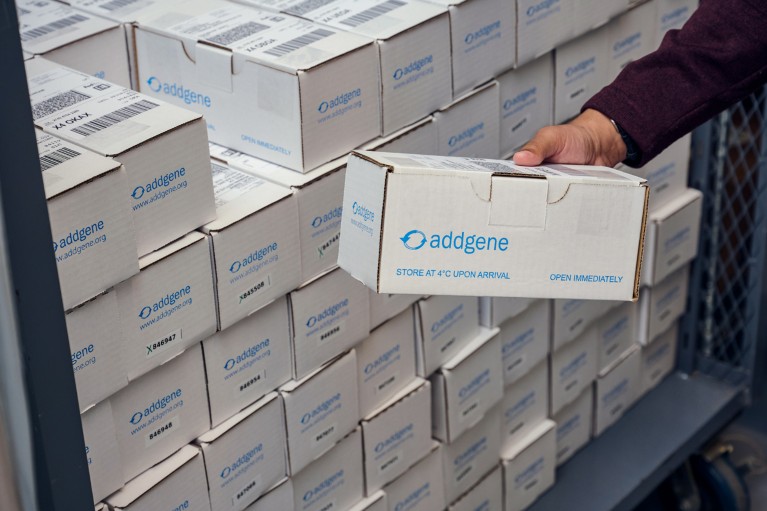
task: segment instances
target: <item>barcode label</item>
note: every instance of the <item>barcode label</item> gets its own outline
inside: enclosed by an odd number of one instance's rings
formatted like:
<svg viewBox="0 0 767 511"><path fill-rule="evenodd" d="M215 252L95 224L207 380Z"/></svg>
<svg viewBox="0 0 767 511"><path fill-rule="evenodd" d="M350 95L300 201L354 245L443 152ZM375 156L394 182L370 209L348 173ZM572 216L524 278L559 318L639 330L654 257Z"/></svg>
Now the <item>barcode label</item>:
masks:
<svg viewBox="0 0 767 511"><path fill-rule="evenodd" d="M20 36L22 42L27 42L63 29L84 21L88 20L89 18L80 14L76 14L56 21L21 33Z"/></svg>
<svg viewBox="0 0 767 511"><path fill-rule="evenodd" d="M65 108L70 107L80 102L92 98L89 95L71 90L47 99L39 103L32 105L33 115L34 120L51 115Z"/></svg>
<svg viewBox="0 0 767 511"><path fill-rule="evenodd" d="M351 27L356 27L370 21L407 4L400 0L387 0L387 1L350 17L340 22Z"/></svg>
<svg viewBox="0 0 767 511"><path fill-rule="evenodd" d="M112 0L99 6L101 8L111 12L117 10L135 3L140 0Z"/></svg>
<svg viewBox="0 0 767 511"><path fill-rule="evenodd" d="M332 3L336 2L338 0L305 0L305 1L292 6L289 8L289 12L296 15L301 16L312 11L320 8Z"/></svg>
<svg viewBox="0 0 767 511"><path fill-rule="evenodd" d="M146 100L142 100L134 104L121 108L87 123L72 129L72 132L80 135L86 137L108 128L138 115L159 106L158 104Z"/></svg>
<svg viewBox="0 0 767 511"><path fill-rule="evenodd" d="M286 42L265 51L264 53L276 57L282 57L290 53L334 34L336 32L324 29L318 29L309 33Z"/></svg>
<svg viewBox="0 0 767 511"><path fill-rule="evenodd" d="M239 25L213 37L206 39L209 41L222 46L226 46L243 39L249 37L270 27L256 22L248 22L241 25Z"/></svg>
<svg viewBox="0 0 767 511"><path fill-rule="evenodd" d="M39 157L40 163L41 171L45 171L62 163L76 157L81 155L81 153L73 149L67 147L63 147L49 154L44 155Z"/></svg>

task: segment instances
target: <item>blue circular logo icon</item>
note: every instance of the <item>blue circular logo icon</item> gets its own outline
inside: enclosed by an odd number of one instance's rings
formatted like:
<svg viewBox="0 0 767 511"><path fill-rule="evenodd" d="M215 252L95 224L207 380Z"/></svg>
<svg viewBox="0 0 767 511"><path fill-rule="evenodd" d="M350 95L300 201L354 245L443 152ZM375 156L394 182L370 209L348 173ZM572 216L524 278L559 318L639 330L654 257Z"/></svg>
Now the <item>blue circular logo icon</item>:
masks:
<svg viewBox="0 0 767 511"><path fill-rule="evenodd" d="M509 99L504 102L503 107L504 110L508 110L512 107L513 103L513 101Z"/></svg>
<svg viewBox="0 0 767 511"><path fill-rule="evenodd" d="M242 263L239 261L234 261L230 267L230 272L232 273L236 273L241 269Z"/></svg>
<svg viewBox="0 0 767 511"><path fill-rule="evenodd" d="M474 33L470 33L466 35L465 39L465 43L467 44L471 44L474 40L475 36Z"/></svg>
<svg viewBox="0 0 767 511"><path fill-rule="evenodd" d="M312 222L312 227L317 228L322 224L322 218L318 216L317 218L316 216Z"/></svg>
<svg viewBox="0 0 767 511"><path fill-rule="evenodd" d="M222 470L221 475L220 473L221 478L227 478L230 474L231 472L231 468L227 466Z"/></svg>
<svg viewBox="0 0 767 511"><path fill-rule="evenodd" d="M135 424L137 424L141 421L143 417L143 413L141 412L136 412L131 418L130 420L131 424L137 425Z"/></svg>
<svg viewBox="0 0 767 511"><path fill-rule="evenodd" d="M144 195L145 191L144 187L142 186L137 186L133 191L131 195L135 200L139 199Z"/></svg>
<svg viewBox="0 0 767 511"><path fill-rule="evenodd" d="M393 77L396 81L397 80L401 79L404 74L404 72L402 68L399 68L394 72Z"/></svg>
<svg viewBox="0 0 767 511"><path fill-rule="evenodd" d="M152 76L147 80L147 84L150 89L154 92L158 92L162 89L162 84L159 79L154 76Z"/></svg>
<svg viewBox="0 0 767 511"><path fill-rule="evenodd" d="M405 234L402 238L400 238L406 248L410 250L418 250L425 245L427 240L426 235L422 231L418 230L411 230Z"/></svg>
<svg viewBox="0 0 767 511"><path fill-rule="evenodd" d="M142 308L139 314L139 317L143 319L147 319L151 314L152 310L150 306L144 306L146 307Z"/></svg>
<svg viewBox="0 0 767 511"><path fill-rule="evenodd" d="M228 359L224 366L225 370L230 370L235 366L236 362L234 359Z"/></svg>
<svg viewBox="0 0 767 511"><path fill-rule="evenodd" d="M325 113L329 108L329 103L326 101L324 101L319 105L318 110L321 113Z"/></svg>

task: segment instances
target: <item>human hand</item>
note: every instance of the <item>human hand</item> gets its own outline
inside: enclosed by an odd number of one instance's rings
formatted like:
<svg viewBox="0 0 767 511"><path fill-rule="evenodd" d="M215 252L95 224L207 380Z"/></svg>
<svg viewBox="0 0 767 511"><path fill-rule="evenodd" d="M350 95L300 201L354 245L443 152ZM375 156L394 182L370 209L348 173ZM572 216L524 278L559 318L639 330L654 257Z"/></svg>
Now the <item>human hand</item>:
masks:
<svg viewBox="0 0 767 511"><path fill-rule="evenodd" d="M627 150L625 143L608 117L596 110L588 109L567 124L546 127L539 130L533 138L512 157L514 163L524 166L532 166L548 163L599 165L612 167L625 159Z"/></svg>

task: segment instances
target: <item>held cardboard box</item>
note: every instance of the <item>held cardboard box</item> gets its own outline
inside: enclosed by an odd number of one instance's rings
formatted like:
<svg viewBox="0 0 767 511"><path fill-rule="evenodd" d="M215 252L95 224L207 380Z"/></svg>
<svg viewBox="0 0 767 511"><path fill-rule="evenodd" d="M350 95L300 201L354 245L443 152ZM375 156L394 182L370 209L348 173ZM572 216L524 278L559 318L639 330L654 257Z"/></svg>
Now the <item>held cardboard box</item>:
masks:
<svg viewBox="0 0 767 511"><path fill-rule="evenodd" d="M116 440L115 424L110 401L105 400L81 415L86 457L89 471L94 503L98 502L120 488L126 480L121 457Z"/></svg>
<svg viewBox="0 0 767 511"><path fill-rule="evenodd" d="M29 53L42 56L51 61L115 83L123 87L130 87L130 74L124 27L114 22L76 10L57 1L45 0L17 0L16 2L22 48Z"/></svg>
<svg viewBox="0 0 767 511"><path fill-rule="evenodd" d="M598 371L603 371L617 360L635 344L636 330L635 326L636 320L637 304L629 302L620 305L610 311L597 322L598 349Z"/></svg>
<svg viewBox="0 0 767 511"><path fill-rule="evenodd" d="M294 510L299 511L320 511L334 509L345 510L363 498L363 476L362 447L360 430L357 428L342 440L324 456L311 464L293 478L294 498Z"/></svg>
<svg viewBox="0 0 767 511"><path fill-rule="evenodd" d="M536 300L527 298L480 297L479 302L479 319L481 325L489 328L498 327L503 323L525 311Z"/></svg>
<svg viewBox="0 0 767 511"><path fill-rule="evenodd" d="M532 138L539 129L552 124L554 105L554 75L553 54L549 53L521 67L509 71L498 77L500 89L500 153L505 158L510 158L515 150Z"/></svg>
<svg viewBox="0 0 767 511"><path fill-rule="evenodd" d="M615 79L625 66L655 50L657 41L656 12L655 0L650 1L633 8L612 21L607 25L608 37L608 55L609 61L607 75L607 83L611 82Z"/></svg>
<svg viewBox="0 0 767 511"><path fill-rule="evenodd" d="M485 476L483 480L462 496L448 507L448 511L503 511L503 479L501 466L497 465L495 469L489 474Z"/></svg>
<svg viewBox="0 0 767 511"><path fill-rule="evenodd" d="M206 431L210 428L204 370L200 346L196 345L163 366L161 370L153 371L132 383L111 398L117 441L123 462L123 472L128 480L165 458Z"/></svg>
<svg viewBox="0 0 767 511"><path fill-rule="evenodd" d="M418 378L385 403L361 420L366 495L370 495L398 477L430 452L432 444L431 431L431 391L429 382Z"/></svg>
<svg viewBox="0 0 767 511"><path fill-rule="evenodd" d="M396 480L385 487L383 491L387 494L388 511L440 511L445 509L447 503L445 497L445 485L443 476L441 452L441 443L434 441L431 453Z"/></svg>
<svg viewBox="0 0 767 511"><path fill-rule="evenodd" d="M641 390L641 395L643 395L651 390L656 386L669 374L673 371L676 364L676 357L678 337L678 322L672 327L656 339L650 345L642 347Z"/></svg>
<svg viewBox="0 0 767 511"><path fill-rule="evenodd" d="M271 304L225 330L218 332L202 342L212 425L217 426L236 413L291 379L291 347L289 331L287 302L285 298L280 298Z"/></svg>
<svg viewBox="0 0 767 511"><path fill-rule="evenodd" d="M437 153L438 141L437 127L433 116L431 115L413 124L396 131L390 135L374 139L361 147L362 150L401 153L432 154Z"/></svg>
<svg viewBox="0 0 767 511"><path fill-rule="evenodd" d="M555 300L551 303L553 308L552 317L552 351L556 351L566 344L576 339L601 316L606 313L611 305L610 302L594 300L581 300L567 299L565 300Z"/></svg>
<svg viewBox="0 0 767 511"><path fill-rule="evenodd" d="M291 16L280 15L219 0L189 0L180 4L159 4L141 18L135 28L138 82L142 92L194 110L205 116L212 141L301 172L311 170L345 153L380 133L380 82L375 44L368 38L335 30Z"/></svg>
<svg viewBox="0 0 767 511"><path fill-rule="evenodd" d="M443 156L499 158L501 154L500 147L500 117L498 105L500 104L500 89L497 81L493 81L475 90L471 91L440 110L434 113L435 123L437 128L438 142L436 154Z"/></svg>
<svg viewBox="0 0 767 511"><path fill-rule="evenodd" d="M478 321L478 305L477 298L470 297L433 296L419 301L415 306L416 324L416 343L417 365L419 376L427 377L462 350L464 346L475 338L481 331Z"/></svg>
<svg viewBox="0 0 767 511"><path fill-rule="evenodd" d="M416 379L416 358L412 308L409 308L394 318L373 331L370 336L356 347L360 416L365 417Z"/></svg>
<svg viewBox="0 0 767 511"><path fill-rule="evenodd" d="M643 180L610 168L585 166L519 167L507 161L363 152L354 152L348 159L338 265L376 291L398 293L636 300L638 291L648 190Z"/></svg>
<svg viewBox="0 0 767 511"><path fill-rule="evenodd" d="M292 480L288 478L271 489L267 493L262 496L253 504L246 509L246 511L271 511L276 510L295 511L293 500L294 493Z"/></svg>
<svg viewBox="0 0 767 511"><path fill-rule="evenodd" d="M302 0L240 0L245 2L275 9L375 40L380 64L378 78L382 96L382 124L381 135L385 136L430 114L449 102L452 98L449 18L445 8L413 0L337 0L309 3Z"/></svg>
<svg viewBox="0 0 767 511"><path fill-rule="evenodd" d="M81 412L112 395L128 384L127 371L123 356L124 343L121 335L118 304L115 291L111 290L68 312L65 317L71 353L72 366L75 377L79 405Z"/></svg>
<svg viewBox="0 0 767 511"><path fill-rule="evenodd" d="M208 497L202 453L198 448L187 445L165 460L138 476L106 500L113 511L150 511L162 509L192 511L210 511L211 507Z"/></svg>
<svg viewBox="0 0 767 511"><path fill-rule="evenodd" d="M124 357L129 380L133 380L173 358L190 346L213 334L216 330L215 304L210 247L207 238L199 232L193 232L159 250L141 258L139 274L117 286L116 291L121 320L121 335L124 340Z"/></svg>
<svg viewBox="0 0 767 511"><path fill-rule="evenodd" d="M369 290L370 315L371 331L385 322L393 318L412 306L422 296L416 295L405 295L401 294L377 293L373 290Z"/></svg>
<svg viewBox="0 0 767 511"><path fill-rule="evenodd" d="M553 418L557 426L556 434L557 450L557 466L561 465L571 458L577 451L588 443L591 438L593 418L593 393L590 386L574 401L560 410Z"/></svg>
<svg viewBox="0 0 767 511"><path fill-rule="evenodd" d="M293 292L289 296L291 339L293 350L293 375L295 379L303 378L321 365L353 347L370 334L369 315L368 289L342 270L337 269L326 274Z"/></svg>
<svg viewBox="0 0 767 511"><path fill-rule="evenodd" d="M596 327L591 327L576 340L551 355L551 385L551 416L555 415L566 405L574 400L582 393L584 389L589 388L598 375L598 340Z"/></svg>
<svg viewBox="0 0 767 511"><path fill-rule="evenodd" d="M217 219L205 225L202 229L210 237L215 268L216 290L219 329L223 330L287 293L299 285L301 277L297 207L295 199L289 190L241 171L212 162L211 166L216 196L216 206Z"/></svg>
<svg viewBox="0 0 767 511"><path fill-rule="evenodd" d="M686 310L689 282L689 266L685 266L674 273L652 288L643 288L643 293L638 305L637 318L637 335L639 343L645 346L651 343L662 333L669 329L679 317L683 315Z"/></svg>
<svg viewBox="0 0 767 511"><path fill-rule="evenodd" d="M354 429L360 417L359 413L356 370L356 351L351 351L319 369L303 379L290 381L280 389L285 409L290 474L294 475L332 448L334 444Z"/></svg>
<svg viewBox="0 0 767 511"><path fill-rule="evenodd" d="M670 30L680 29L692 15L698 6L698 0L655 0L656 6L656 25L657 29L656 40L656 47L660 45L666 33Z"/></svg>
<svg viewBox="0 0 767 511"><path fill-rule="evenodd" d="M679 195L673 200L649 215L647 223L647 235L645 263L642 273L642 285L652 286L658 284L677 269L683 266L694 258L697 254L702 205L702 193L694 189L689 189Z"/></svg>
<svg viewBox="0 0 767 511"><path fill-rule="evenodd" d="M387 511L388 508L387 503L386 494L382 491L377 491L372 496L365 498L349 509L349 511Z"/></svg>
<svg viewBox="0 0 767 511"><path fill-rule="evenodd" d="M517 10L517 53L516 66L519 67L535 59L574 37L574 2L565 0L516 0Z"/></svg>
<svg viewBox="0 0 767 511"><path fill-rule="evenodd" d="M497 329L486 329L448 361L431 377L432 389L432 435L437 439L446 443L453 443L466 431L475 426L503 397L503 373L500 355L500 338Z"/></svg>
<svg viewBox="0 0 767 511"><path fill-rule="evenodd" d="M549 353L550 339L550 311L551 307L547 300L540 300L535 302L521 314L501 324L500 328L501 350L504 378L504 385L508 386L520 379L546 358Z"/></svg>
<svg viewBox="0 0 767 511"><path fill-rule="evenodd" d="M112 157L124 166L127 178L122 191L131 208L139 256L146 255L215 218L212 185L210 177L205 125L201 116L79 72L50 63L39 57L25 62L35 125L44 131L102 155Z"/></svg>
<svg viewBox="0 0 767 511"><path fill-rule="evenodd" d="M228 509L239 511L244 509L287 475L286 444L284 429L284 412L278 393L271 393L212 430L199 437L196 442L202 450L212 509Z"/></svg>
<svg viewBox="0 0 767 511"><path fill-rule="evenodd" d="M504 476L505 511L521 511L529 506L555 482L556 448L555 423L547 419L511 449L502 453Z"/></svg>
<svg viewBox="0 0 767 511"><path fill-rule="evenodd" d="M305 283L336 266L342 209L342 195L346 159L342 157L305 174L298 173L265 161L212 143L210 148L212 157L226 162L229 166L246 172L281 186L292 190L298 207L298 221L299 245L301 252L301 283Z"/></svg>
<svg viewBox="0 0 767 511"><path fill-rule="evenodd" d="M444 444L442 449L443 455L443 471L445 479L446 500L451 503L468 491L498 464L501 450L501 421L499 408L495 407L475 426L469 430L456 441L451 444Z"/></svg>
<svg viewBox="0 0 767 511"><path fill-rule="evenodd" d="M608 428L622 417L626 410L631 407L638 398L641 391L641 370L642 358L639 346L635 346L597 379L595 387L594 435L599 436Z"/></svg>
<svg viewBox="0 0 767 511"><path fill-rule="evenodd" d="M84 149L57 137L35 129L38 150L50 221L54 252L64 308L69 309L90 299L116 284L138 273L138 260L134 227L130 217L130 210L124 191L126 179L125 171L118 162Z"/></svg>
<svg viewBox="0 0 767 511"><path fill-rule="evenodd" d="M608 83L608 53L607 49L608 35L608 27L603 27L586 34L560 47L555 50L555 79L554 122L562 123L578 115L584 103Z"/></svg>
<svg viewBox="0 0 767 511"><path fill-rule="evenodd" d="M504 450L508 449L518 442L548 417L549 407L549 364L544 360L525 376L505 389L504 396L500 406L502 415L501 420L501 439Z"/></svg>
<svg viewBox="0 0 767 511"><path fill-rule="evenodd" d="M448 9L450 16L451 46L452 52L452 73L454 97L461 95L495 77L514 66L515 62L516 28L516 7L514 1L502 0L427 0L433 3L443 6Z"/></svg>

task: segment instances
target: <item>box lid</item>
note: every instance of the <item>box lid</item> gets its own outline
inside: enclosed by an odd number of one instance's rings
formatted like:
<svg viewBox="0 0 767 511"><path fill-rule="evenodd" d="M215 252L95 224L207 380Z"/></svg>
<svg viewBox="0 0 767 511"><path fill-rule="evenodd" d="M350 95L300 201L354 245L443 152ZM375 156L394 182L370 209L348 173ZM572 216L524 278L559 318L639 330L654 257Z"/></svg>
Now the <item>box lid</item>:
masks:
<svg viewBox="0 0 767 511"><path fill-rule="evenodd" d="M205 444L209 444L213 442L258 411L279 398L277 392L271 392L252 404L213 429L197 438L197 443L201 445Z"/></svg>
<svg viewBox="0 0 767 511"><path fill-rule="evenodd" d="M142 270L155 263L178 252L187 247L206 239L205 234L194 231L163 247L140 258L139 263L140 269Z"/></svg>
<svg viewBox="0 0 767 511"><path fill-rule="evenodd" d="M334 365L347 359L352 352L350 351L339 356L323 365L299 380L292 379L280 387L278 391L285 393L290 393L295 391L315 377L327 370L328 370Z"/></svg>
<svg viewBox="0 0 767 511"><path fill-rule="evenodd" d="M501 330L498 328L489 329L482 327L480 333L472 340L468 343L454 356L442 365L442 369L447 370L453 370L464 361L470 357L488 341L498 334Z"/></svg>
<svg viewBox="0 0 767 511"><path fill-rule="evenodd" d="M509 461L514 459L520 454L540 439L551 430L556 428L556 423L548 419L539 424L517 442L509 446L510 447L501 453L501 459Z"/></svg>
<svg viewBox="0 0 767 511"><path fill-rule="evenodd" d="M362 419L362 422L369 422L379 415L388 410L395 407L400 401L410 395L423 390L429 391L430 385L428 381L417 377L409 383L390 398L368 414L367 416Z"/></svg>

